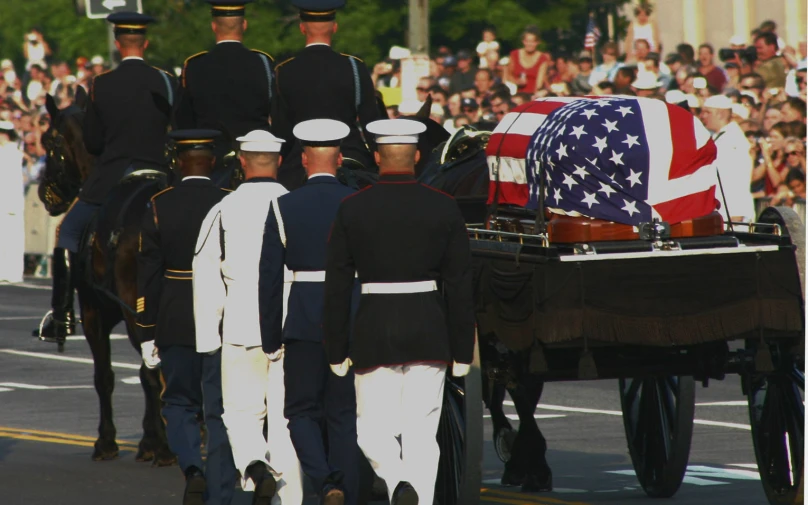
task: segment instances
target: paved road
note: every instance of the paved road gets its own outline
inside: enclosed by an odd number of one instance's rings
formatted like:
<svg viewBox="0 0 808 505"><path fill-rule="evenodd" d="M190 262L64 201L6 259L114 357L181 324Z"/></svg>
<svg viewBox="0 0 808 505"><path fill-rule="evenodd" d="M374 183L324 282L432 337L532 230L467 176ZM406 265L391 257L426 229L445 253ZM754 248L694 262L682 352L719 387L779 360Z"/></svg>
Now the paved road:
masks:
<svg viewBox="0 0 808 505"><path fill-rule="evenodd" d="M0 492L0 505L82 505L98 503L168 505L179 504L184 482L177 467L153 468L147 463L135 463L133 450L140 437L140 421L145 403L137 377L138 356L122 335L123 326L116 328L112 347L115 372L114 410L119 440L123 442L120 459L109 462L92 462L89 456L96 433L98 404L93 386L89 348L80 336L68 342L65 354L58 355L54 344L43 343L30 337L30 330L48 306L51 292L39 281L27 281L26 286L0 286ZM493 450L490 425L486 420L483 503L562 505L647 505L660 503L645 496L634 475L627 452L615 380L571 383L549 383L536 416L549 443L548 459L554 471L554 493L524 494L498 485L502 467ZM689 472L674 502L692 505L761 505L766 503L756 470L745 404L737 376L697 390L696 424L693 438ZM249 504L249 494L239 492L235 505ZM509 406L505 413L516 414Z"/></svg>

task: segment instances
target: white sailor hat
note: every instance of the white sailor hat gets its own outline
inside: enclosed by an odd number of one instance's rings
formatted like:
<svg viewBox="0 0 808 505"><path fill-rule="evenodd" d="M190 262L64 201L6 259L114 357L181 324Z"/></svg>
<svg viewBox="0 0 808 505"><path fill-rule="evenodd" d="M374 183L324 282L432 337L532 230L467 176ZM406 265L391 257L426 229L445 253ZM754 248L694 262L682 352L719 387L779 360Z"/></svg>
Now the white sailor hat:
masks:
<svg viewBox="0 0 808 505"><path fill-rule="evenodd" d="M730 98L724 95L715 95L707 98L704 102L704 108L725 109L725 110L732 109L733 104Z"/></svg>
<svg viewBox="0 0 808 505"><path fill-rule="evenodd" d="M350 129L348 125L340 121L329 119L314 119L301 122L294 127L293 134L303 145L314 146L339 146L342 139L348 136Z"/></svg>
<svg viewBox="0 0 808 505"><path fill-rule="evenodd" d="M240 151L259 152L267 152L269 153L280 152L281 148L281 144L285 141L276 137L266 130L254 130L245 135L236 139L240 144Z"/></svg>
<svg viewBox="0 0 808 505"><path fill-rule="evenodd" d="M425 125L417 121L406 119L388 119L371 122L367 126L367 131L375 135L377 144L417 144L419 135L427 130Z"/></svg>
<svg viewBox="0 0 808 505"><path fill-rule="evenodd" d="M639 90L652 90L657 89L662 86L662 83L653 72L644 71L639 73L635 81L630 85Z"/></svg>
<svg viewBox="0 0 808 505"><path fill-rule="evenodd" d="M737 104L732 104L731 110L734 115L738 115L741 119L745 120L749 118L750 113L749 109L745 106L741 104L735 103Z"/></svg>

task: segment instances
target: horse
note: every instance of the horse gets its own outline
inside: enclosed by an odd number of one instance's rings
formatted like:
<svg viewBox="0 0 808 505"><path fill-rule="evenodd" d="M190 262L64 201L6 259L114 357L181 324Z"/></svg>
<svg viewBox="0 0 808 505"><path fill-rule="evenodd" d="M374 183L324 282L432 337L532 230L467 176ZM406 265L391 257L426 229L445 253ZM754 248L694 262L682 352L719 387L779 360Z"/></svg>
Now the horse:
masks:
<svg viewBox="0 0 808 505"><path fill-rule="evenodd" d="M125 322L130 344L140 358L140 345L135 333L135 311L137 292L137 265L136 260L140 223L150 197L168 183L168 173L152 170L137 170L127 176L113 191L85 232L81 248L74 261L73 286L78 294L81 324L93 357L95 389L99 399L100 419L92 459L98 461L117 459L119 454L112 408L112 396L115 380L110 353L110 332L121 321ZM59 110L50 94L46 100L46 108L51 120L49 129L43 134L42 142L47 152L45 167L40 177L39 196L52 217L66 212L94 167L94 157L87 152L83 140L82 127L87 101L86 91L79 86L73 103L64 110ZM158 369L148 369L141 363L139 374L146 401L142 424L143 432L135 459L140 462L152 461L154 466L171 466L178 460L168 447L164 423L161 416L161 381Z"/></svg>
<svg viewBox="0 0 808 505"><path fill-rule="evenodd" d="M484 402L490 413L494 430L495 451L506 466L501 480L504 485L522 485L522 491L537 491L546 489L550 470L545 458L546 442L533 416L543 391L544 382L537 376L528 372L529 352L510 351L498 341L495 334L479 335L480 355ZM469 227L483 227L495 209L487 208L489 171L485 149L491 132L477 130L473 127L465 126L457 131L446 141L419 146L421 158L430 160L422 168L418 177L419 181L453 196L458 203ZM518 431L514 431L502 409L506 389L510 395L519 418ZM475 284L479 278L475 270Z"/></svg>

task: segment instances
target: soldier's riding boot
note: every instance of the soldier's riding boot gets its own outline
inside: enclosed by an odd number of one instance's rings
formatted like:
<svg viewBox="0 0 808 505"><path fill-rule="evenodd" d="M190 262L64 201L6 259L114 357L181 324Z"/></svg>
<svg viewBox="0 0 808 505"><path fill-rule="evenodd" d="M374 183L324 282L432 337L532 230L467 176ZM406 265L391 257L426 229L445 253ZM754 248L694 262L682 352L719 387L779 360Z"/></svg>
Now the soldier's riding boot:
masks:
<svg viewBox="0 0 808 505"><path fill-rule="evenodd" d="M40 329L35 330L34 336L39 336L40 340L57 343L63 345L68 335L75 334L75 317L73 307L74 298L73 275L73 268L71 264L71 256L68 250L61 248L55 248L53 252L52 269L53 278L52 301L52 318Z"/></svg>

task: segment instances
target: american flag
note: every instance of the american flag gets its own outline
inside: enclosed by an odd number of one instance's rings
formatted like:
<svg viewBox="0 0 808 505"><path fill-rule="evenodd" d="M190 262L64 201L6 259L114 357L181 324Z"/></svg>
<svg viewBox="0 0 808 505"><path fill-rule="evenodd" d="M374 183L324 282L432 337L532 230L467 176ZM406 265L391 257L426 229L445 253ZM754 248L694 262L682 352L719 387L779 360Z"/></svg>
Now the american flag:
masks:
<svg viewBox="0 0 808 505"><path fill-rule="evenodd" d="M587 30L585 39L584 44L584 49L591 50L595 48L600 37L600 33L599 29L595 23L594 17L590 15L589 21L587 26Z"/></svg>
<svg viewBox="0 0 808 505"><path fill-rule="evenodd" d="M610 96L578 98L549 98L524 104L508 114L492 133L487 149L490 172L489 203L511 204L537 209L541 176L545 181L545 205L552 212L569 215L581 215L635 226L658 218L671 224L710 214L716 209L716 147L708 132L697 118L683 109L656 99L631 97Z"/></svg>

